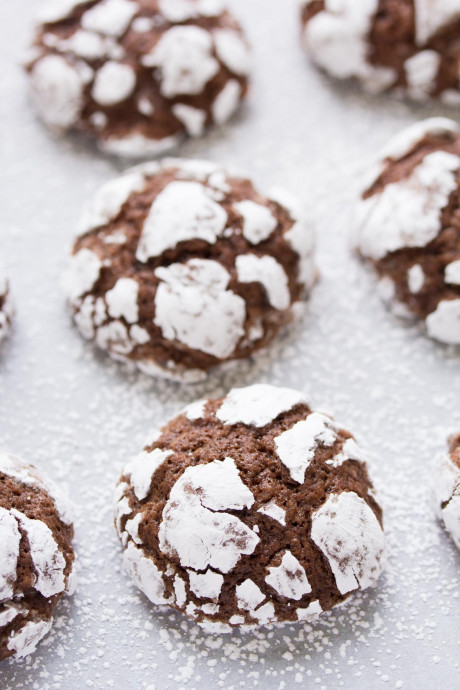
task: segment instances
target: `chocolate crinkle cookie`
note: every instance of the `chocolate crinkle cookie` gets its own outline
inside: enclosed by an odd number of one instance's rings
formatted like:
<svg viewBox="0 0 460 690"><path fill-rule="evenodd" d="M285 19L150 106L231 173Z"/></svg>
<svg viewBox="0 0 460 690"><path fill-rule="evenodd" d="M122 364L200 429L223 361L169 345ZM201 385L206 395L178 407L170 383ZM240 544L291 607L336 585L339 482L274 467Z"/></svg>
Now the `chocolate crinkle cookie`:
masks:
<svg viewBox="0 0 460 690"><path fill-rule="evenodd" d="M155 156L178 144L185 135L199 137L210 124L227 122L248 91L249 49L239 24L226 10L222 0L44 0L40 10L40 21L28 65L33 95L41 117L50 128L57 131L72 130L82 132L96 140L103 150L121 156Z"/></svg>
<svg viewBox="0 0 460 690"><path fill-rule="evenodd" d="M449 439L449 444L448 453L440 455L437 459L434 476L434 488L433 492L437 516L441 519L447 530L450 534L456 546L460 549L460 434Z"/></svg>
<svg viewBox="0 0 460 690"><path fill-rule="evenodd" d="M210 632L229 632L235 628L305 621L343 602L353 591L375 585L384 565L384 538L381 509L376 501L361 451L350 433L336 424L329 416L312 411L302 393L268 385L257 385L233 390L222 400L201 400L190 405L151 439L151 443L124 468L116 493L115 522L124 550L124 565L134 582L154 604L172 606Z"/></svg>
<svg viewBox="0 0 460 690"><path fill-rule="evenodd" d="M398 136L385 148L357 207L354 221L355 243L361 255L373 265L379 277L379 290L384 300L396 315L404 317L416 317L424 320L428 334L439 341L450 344L460 344L460 132L455 122L442 118L433 118L409 127Z"/></svg>
<svg viewBox="0 0 460 690"><path fill-rule="evenodd" d="M318 66L334 77L341 79L356 78L369 93L393 90L406 94L414 100L422 101L433 97L440 98L448 104L460 104L459 76L460 48L460 3L456 0L305 0L301 3L304 42L312 58Z"/></svg>
<svg viewBox="0 0 460 690"><path fill-rule="evenodd" d="M0 262L0 342L6 336L10 326L13 313L13 309L8 279L5 274L2 264Z"/></svg>
<svg viewBox="0 0 460 690"><path fill-rule="evenodd" d="M75 587L72 519L67 502L57 487L43 476L32 466L7 453L0 451L0 660L13 656L20 658L34 652L37 645L52 627L52 614L58 602L65 593L71 594Z"/></svg>
<svg viewBox="0 0 460 690"><path fill-rule="evenodd" d="M293 306L309 291L315 279L312 232L291 200L262 196L249 180L224 171L216 165L201 161L167 159L160 163L149 163L130 170L101 189L85 213L65 281L65 285L77 326L85 338L90 339L116 359L133 361L143 372L191 382L202 379L209 368L228 360L246 357L268 344L283 325L291 319Z"/></svg>

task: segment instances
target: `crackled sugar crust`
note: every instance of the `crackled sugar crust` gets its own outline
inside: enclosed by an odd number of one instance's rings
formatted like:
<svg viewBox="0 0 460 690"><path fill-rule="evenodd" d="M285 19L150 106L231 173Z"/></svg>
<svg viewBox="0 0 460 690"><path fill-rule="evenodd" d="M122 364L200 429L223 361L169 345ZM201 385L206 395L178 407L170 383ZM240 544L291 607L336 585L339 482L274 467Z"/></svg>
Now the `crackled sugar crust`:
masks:
<svg viewBox="0 0 460 690"><path fill-rule="evenodd" d="M369 92L380 92L392 89L404 92L414 100L423 101L433 97L440 97L445 103L456 104L460 103L459 78L459 66L460 48L458 42L460 27L460 4L451 0L344 0L307 0L302 3L302 18L305 44L312 58L320 67L333 76L342 79L357 78Z"/></svg>
<svg viewBox="0 0 460 690"><path fill-rule="evenodd" d="M32 653L39 642L51 628L54 608L64 593L71 594L75 588L72 517L66 500L55 485L46 479L33 467L24 463L14 456L0 451L0 661L14 655L20 658Z"/></svg>
<svg viewBox="0 0 460 690"><path fill-rule="evenodd" d="M2 264L0 262L0 342L6 336L10 326L13 314L13 310L9 287L9 283L4 272Z"/></svg>
<svg viewBox="0 0 460 690"><path fill-rule="evenodd" d="M449 439L449 452L438 457L435 465L433 494L435 503L436 514L442 521L446 529L451 536L456 546L460 549L460 434Z"/></svg>
<svg viewBox="0 0 460 690"><path fill-rule="evenodd" d="M371 262L379 276L379 291L393 312L402 317L417 317L425 321L427 331L430 336L444 343L460 344L460 225L458 220L459 210L460 130L454 121L442 118L432 118L409 127L388 144L382 153L378 164L370 177L370 182L357 205L354 221L355 244L362 256Z"/></svg>
<svg viewBox="0 0 460 690"><path fill-rule="evenodd" d="M292 203L262 196L247 179L228 173L211 163L170 159L137 167L102 187L86 211L65 280L66 291L81 333L117 359L133 361L148 374L174 377L190 381L202 378L210 367L230 359L245 357L268 344L284 324L291 319L291 307L309 291L315 280L312 230Z"/></svg>
<svg viewBox="0 0 460 690"><path fill-rule="evenodd" d="M28 68L33 95L40 115L47 125L56 131L77 130L96 138L104 150L122 156L154 156L172 148L186 135L197 137L212 123L222 124L229 119L247 93L249 65L248 45L237 22L226 10L222 0L92 0L87 2L44 0L39 13L39 25Z"/></svg>
<svg viewBox="0 0 460 690"><path fill-rule="evenodd" d="M384 565L384 539L380 507L376 502L363 455L350 433L323 414L311 411L303 393L261 384L231 391L224 399L196 401L162 429L152 444L125 466L116 491L115 524L124 549L123 562L132 579L154 604L172 606L211 632L228 632L234 628L307 620L344 601L353 591L375 585Z"/></svg>

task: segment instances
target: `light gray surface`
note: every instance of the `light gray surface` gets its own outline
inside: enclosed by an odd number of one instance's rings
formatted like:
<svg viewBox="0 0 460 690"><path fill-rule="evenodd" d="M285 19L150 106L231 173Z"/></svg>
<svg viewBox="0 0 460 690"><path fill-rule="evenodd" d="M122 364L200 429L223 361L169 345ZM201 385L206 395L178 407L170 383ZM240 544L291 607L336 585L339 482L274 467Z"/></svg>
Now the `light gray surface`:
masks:
<svg viewBox="0 0 460 690"><path fill-rule="evenodd" d="M460 356L427 340L415 327L402 327L380 306L373 281L348 251L349 214L362 171L388 137L417 118L447 111L409 106L383 98L373 99L322 78L309 64L299 48L296 3L271 0L234 0L230 3L245 24L254 47L254 88L246 112L226 129L182 148L183 155L206 157L246 169L263 187L284 186L301 196L318 224L318 261L323 276L307 308L305 323L278 342L265 358L191 388L157 382L126 371L93 352L71 326L58 282L82 204L95 187L124 166L74 142L53 140L36 120L28 101L27 86L17 64L26 45L35 1L29 0L3 1L0 6L1 88L0 248L10 273L17 311L13 335L2 349L0 364L0 444L39 466L68 489L78 507L77 546L81 568L78 594L58 608L54 630L35 655L23 663L5 662L0 670L0 688L156 688L316 687L321 688L459 688L459 555L434 519L429 500L431 462L449 430L460 427ZM373 460L372 469L384 505L389 551L388 569L378 588L356 597L348 607L323 617L316 627L301 625L241 636L210 638L176 614L160 614L136 591L120 568L120 551L111 521L111 493L122 464L139 449L149 430L197 396L219 394L231 386L257 381L279 383L308 390L315 407L327 408L365 440Z"/></svg>

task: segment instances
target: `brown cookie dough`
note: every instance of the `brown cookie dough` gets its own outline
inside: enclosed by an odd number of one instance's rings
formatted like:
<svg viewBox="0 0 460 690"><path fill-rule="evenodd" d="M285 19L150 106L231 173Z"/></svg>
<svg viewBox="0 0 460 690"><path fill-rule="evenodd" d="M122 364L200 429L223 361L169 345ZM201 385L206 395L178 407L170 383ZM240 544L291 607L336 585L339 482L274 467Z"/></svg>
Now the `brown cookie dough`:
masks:
<svg viewBox="0 0 460 690"><path fill-rule="evenodd" d="M8 280L6 277L2 264L0 262L0 342L6 336L10 326L13 314L13 310Z"/></svg>
<svg viewBox="0 0 460 690"><path fill-rule="evenodd" d="M25 464L15 457L0 451L0 660L13 656L21 658L35 651L36 646L51 628L53 611L62 596L73 592L75 586L72 518L65 500L56 486L44 478L33 466Z"/></svg>
<svg viewBox="0 0 460 690"><path fill-rule="evenodd" d="M116 359L132 361L146 373L189 381L202 379L209 368L228 360L246 357L267 345L292 315L292 308L311 288L315 278L312 231L292 203L261 195L249 180L204 161L169 159L133 168L101 189L85 213L65 282L67 293L78 327L85 338L90 339Z"/></svg>
<svg viewBox="0 0 460 690"><path fill-rule="evenodd" d="M449 0L305 0L302 4L302 18L304 42L309 53L318 66L334 77L342 79L354 78L360 81L366 90L373 93L394 90L404 93L414 100L423 101L433 97L440 98L447 103L460 104L459 78L460 74L460 4Z"/></svg>
<svg viewBox="0 0 460 690"><path fill-rule="evenodd" d="M203 400L193 403L152 438L151 444L124 468L116 493L115 523L124 548L124 566L136 584L155 605L165 604L182 612L209 632L228 632L234 628L308 620L346 600L353 591L375 585L384 564L384 539L381 508L377 504L361 451L351 435L324 414L312 412L302 393L264 384L233 390L221 400Z"/></svg>
<svg viewBox="0 0 460 690"><path fill-rule="evenodd" d="M248 46L240 27L221 0L65 0L46 0L42 5L35 41L28 66L33 94L40 116L49 127L56 131L75 130L94 138L103 150L122 156L144 157L158 155L178 144L185 135L200 136L209 125L223 123L229 119L248 92L249 55Z"/></svg>
<svg viewBox="0 0 460 690"><path fill-rule="evenodd" d="M379 290L383 299L397 316L423 318L429 336L445 343L460 344L460 131L456 123L444 118L433 118L414 125L403 131L385 148L357 207L354 221L355 243L361 255L373 265L379 277Z"/></svg>
<svg viewBox="0 0 460 690"><path fill-rule="evenodd" d="M451 536L456 546L460 549L460 434L449 439L448 453L440 455L437 459L433 476L433 493L436 513Z"/></svg>

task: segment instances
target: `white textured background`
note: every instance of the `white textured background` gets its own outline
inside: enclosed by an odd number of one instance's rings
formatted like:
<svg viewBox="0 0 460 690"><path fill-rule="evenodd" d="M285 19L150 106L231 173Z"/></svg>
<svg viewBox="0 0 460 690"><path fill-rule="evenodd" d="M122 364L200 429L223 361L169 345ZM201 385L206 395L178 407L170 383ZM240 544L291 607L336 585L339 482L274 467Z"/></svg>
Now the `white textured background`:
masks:
<svg viewBox="0 0 460 690"><path fill-rule="evenodd" d="M182 149L184 155L205 157L244 168L264 187L283 186L300 195L317 222L319 265L323 276L308 306L305 323L275 345L267 357L191 389L158 382L125 371L85 345L71 325L60 290L60 276L81 207L92 190L123 166L74 141L54 141L36 120L28 99L27 85L18 64L29 39L34 0L3 0L0 4L0 149L0 249L10 274L17 310L14 332L0 354L0 444L42 468L68 489L79 509L76 543L81 569L77 594L58 608L55 627L34 656L23 662L5 662L0 669L1 689L102 688L165 690L169 688L325 688L454 688L460 685L460 556L433 518L429 498L431 462L449 431L460 428L460 355L429 342L415 327L403 327L385 312L375 293L373 281L348 251L349 215L361 172L391 134L420 117L447 112L443 109L414 107L384 98L373 99L323 78L310 66L299 46L296 1L229 0L245 25L254 48L254 81L251 99L244 113L228 127ZM326 408L364 439L372 457L373 472L384 505L389 551L388 569L378 588L355 597L349 607L323 616L320 623L211 639L176 613L158 613L120 571L121 555L111 520L111 494L122 464L139 450L148 431L198 395L219 395L231 386L266 380L305 389L316 407Z"/></svg>

